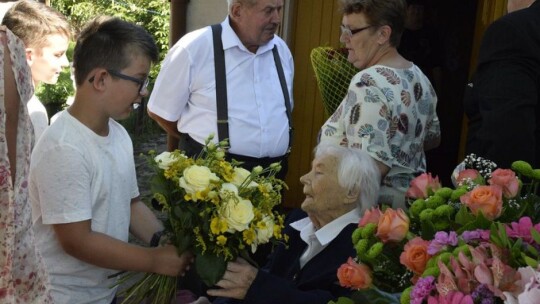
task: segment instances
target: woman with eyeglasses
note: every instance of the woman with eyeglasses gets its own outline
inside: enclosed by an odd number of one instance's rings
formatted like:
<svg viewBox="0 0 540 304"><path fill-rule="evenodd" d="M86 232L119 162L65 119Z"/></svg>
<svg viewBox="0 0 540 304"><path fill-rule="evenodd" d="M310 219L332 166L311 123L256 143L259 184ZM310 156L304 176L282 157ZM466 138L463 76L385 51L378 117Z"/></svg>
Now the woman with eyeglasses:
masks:
<svg viewBox="0 0 540 304"><path fill-rule="evenodd" d="M437 96L429 80L415 64L403 58L397 50L404 27L406 12L406 0L341 0L342 20L340 40L348 50L348 61L361 70L351 81L347 95L334 113L321 128L320 141L350 147L355 147L368 152L376 161L382 176L382 182L379 203L397 207L405 208L405 193L411 180L417 175L426 171L426 161L424 151L438 146L440 142L440 128L436 110Z"/></svg>

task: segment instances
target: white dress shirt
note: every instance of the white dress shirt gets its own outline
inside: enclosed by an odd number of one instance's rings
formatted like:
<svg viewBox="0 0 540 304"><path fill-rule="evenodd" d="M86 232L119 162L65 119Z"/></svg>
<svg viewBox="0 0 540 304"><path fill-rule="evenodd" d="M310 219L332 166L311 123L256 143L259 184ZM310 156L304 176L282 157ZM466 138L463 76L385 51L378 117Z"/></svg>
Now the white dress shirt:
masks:
<svg viewBox="0 0 540 304"><path fill-rule="evenodd" d="M324 249L329 243L333 241L346 226L353 223L358 223L360 219L360 210L356 208L341 216L317 230L315 228L309 217L296 221L290 224L291 227L300 232L300 237L308 246L300 258L300 267L303 268L306 263Z"/></svg>
<svg viewBox="0 0 540 304"><path fill-rule="evenodd" d="M242 43L230 25L228 17L222 24L222 39L225 57L230 141L230 153L253 157L279 157L286 153L289 142L289 127L283 95L271 48L276 45L279 52L292 104L292 84L294 69L292 56L285 42L277 36L266 44L259 47L255 54L249 51ZM217 118L215 88L215 76L212 32L209 26L184 35L171 49L164 60L148 103L148 110L169 121L178 121L177 127L180 132L188 134L195 140L202 144L211 132L216 135L214 141L217 141Z"/></svg>

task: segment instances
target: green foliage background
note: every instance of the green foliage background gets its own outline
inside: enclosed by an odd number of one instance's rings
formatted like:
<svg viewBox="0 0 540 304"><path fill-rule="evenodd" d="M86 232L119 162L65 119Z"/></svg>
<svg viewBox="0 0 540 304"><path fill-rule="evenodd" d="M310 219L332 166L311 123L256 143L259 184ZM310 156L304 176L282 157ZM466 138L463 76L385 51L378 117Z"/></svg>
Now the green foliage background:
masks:
<svg viewBox="0 0 540 304"><path fill-rule="evenodd" d="M160 63L169 49L169 34L170 4L168 0L123 0L119 1L111 0L51 0L51 6L66 16L72 25L75 38L86 22L100 15L114 16L139 25L143 27L153 36L160 51ZM66 101L74 92L69 69L65 69L60 75L58 83L54 85L42 84L36 90L36 94L48 109L50 117L66 106ZM140 134L146 129L157 129L143 111L134 111L131 118L123 122L124 126L132 133ZM153 83L160 69L160 64L156 64L150 72L150 80L149 91L153 87ZM72 45L68 51L68 60L72 60Z"/></svg>

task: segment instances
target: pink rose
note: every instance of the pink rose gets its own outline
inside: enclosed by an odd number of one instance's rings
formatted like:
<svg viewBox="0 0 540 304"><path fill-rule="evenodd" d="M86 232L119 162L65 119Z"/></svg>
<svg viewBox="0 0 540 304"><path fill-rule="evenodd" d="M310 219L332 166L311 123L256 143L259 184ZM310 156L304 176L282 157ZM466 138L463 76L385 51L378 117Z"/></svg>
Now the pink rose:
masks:
<svg viewBox="0 0 540 304"><path fill-rule="evenodd" d="M433 178L431 173L423 173L411 181L409 189L407 191L406 196L417 199L420 198L427 198L430 191L433 192L442 187L439 181L438 177Z"/></svg>
<svg viewBox="0 0 540 304"><path fill-rule="evenodd" d="M497 169L492 172L489 182L490 185L497 185L501 187L505 198L513 198L518 194L519 190L519 182L513 170L508 169Z"/></svg>
<svg viewBox="0 0 540 304"><path fill-rule="evenodd" d="M382 213L378 207L373 207L367 210L366 210L359 222L359 227L363 227L371 223L377 224Z"/></svg>
<svg viewBox="0 0 540 304"><path fill-rule="evenodd" d="M396 210L389 208L381 215L378 223L376 236L383 242L394 241L398 242L404 239L407 234L409 230L409 225L410 221L404 211L400 209Z"/></svg>
<svg viewBox="0 0 540 304"><path fill-rule="evenodd" d="M466 169L461 171L460 171L456 179L457 184L460 185L464 180L469 179L474 181L476 179L480 176L479 172L477 170L473 169Z"/></svg>
<svg viewBox="0 0 540 304"><path fill-rule="evenodd" d="M475 216L481 211L485 218L489 220L493 220L500 216L502 211L502 188L496 185L492 185L490 186L478 186L471 191L460 197L460 201L468 207Z"/></svg>
<svg viewBox="0 0 540 304"><path fill-rule="evenodd" d="M349 288L360 289L366 289L370 287L372 282L371 270L367 265L361 264L356 263L353 259L349 257L347 263L341 265L337 272L337 276L339 280L341 286Z"/></svg>

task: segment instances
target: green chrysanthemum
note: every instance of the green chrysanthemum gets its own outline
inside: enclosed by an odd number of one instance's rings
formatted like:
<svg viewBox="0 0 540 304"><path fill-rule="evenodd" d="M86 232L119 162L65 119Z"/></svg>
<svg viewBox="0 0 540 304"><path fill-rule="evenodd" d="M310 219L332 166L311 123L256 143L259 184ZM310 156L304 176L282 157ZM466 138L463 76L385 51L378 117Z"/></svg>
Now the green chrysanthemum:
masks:
<svg viewBox="0 0 540 304"><path fill-rule="evenodd" d="M533 169L529 163L519 160L521 161L514 161L511 166L512 170L516 171L516 172L528 177L531 177L533 173Z"/></svg>

